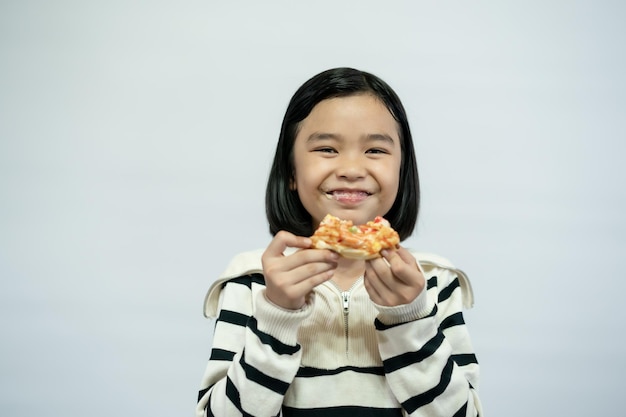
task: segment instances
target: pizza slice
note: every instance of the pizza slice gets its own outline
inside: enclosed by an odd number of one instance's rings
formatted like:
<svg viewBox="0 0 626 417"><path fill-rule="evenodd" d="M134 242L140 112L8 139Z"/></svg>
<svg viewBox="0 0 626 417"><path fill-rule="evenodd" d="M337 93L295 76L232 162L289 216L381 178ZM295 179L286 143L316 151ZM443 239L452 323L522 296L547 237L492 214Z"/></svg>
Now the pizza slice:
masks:
<svg viewBox="0 0 626 417"><path fill-rule="evenodd" d="M319 226L311 237L313 247L319 249L330 249L347 258L356 259L372 259L380 256L380 250L395 247L400 241L398 233L393 229L387 220L379 216L363 225L355 225L349 220L342 220L329 214L321 221Z"/></svg>

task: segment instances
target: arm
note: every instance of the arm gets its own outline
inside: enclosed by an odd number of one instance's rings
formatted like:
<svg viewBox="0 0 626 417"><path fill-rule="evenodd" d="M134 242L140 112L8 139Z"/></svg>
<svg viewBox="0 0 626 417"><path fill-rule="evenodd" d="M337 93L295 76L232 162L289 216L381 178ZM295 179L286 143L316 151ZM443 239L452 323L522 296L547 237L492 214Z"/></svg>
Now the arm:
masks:
<svg viewBox="0 0 626 417"><path fill-rule="evenodd" d="M329 251L309 250L298 251L288 256L283 255L287 247L306 248L310 247L310 240L285 232L279 232L262 255L263 274L255 283L253 279L229 281L221 293L218 319L215 328L212 353L203 380L196 412L196 416L234 416L247 415L270 416L279 415L285 393L293 380L300 364L301 351L297 341L297 335L300 324L311 312L314 299L310 294L313 288L331 277L336 255Z"/></svg>
<svg viewBox="0 0 626 417"><path fill-rule="evenodd" d="M462 294L457 277L450 269L436 268L425 277L427 284L415 299L406 304L396 304L378 305L379 315L376 323L380 352L391 389L409 415L423 415L447 417L476 416L483 414L476 390L478 386L478 366L462 314ZM391 254L388 258L392 271L402 258ZM408 257L402 256L404 264L410 264ZM384 274L379 264L378 275ZM411 280L403 278L405 283Z"/></svg>
<svg viewBox="0 0 626 417"><path fill-rule="evenodd" d="M300 310L292 312L277 308L265 299L262 278L250 276L229 281L222 291L220 298L219 316L216 321L211 355L203 377L196 410L196 416L234 416L249 415L270 416L279 415L284 395L299 368L301 351L296 341L297 329L301 320L309 314L309 304Z"/></svg>

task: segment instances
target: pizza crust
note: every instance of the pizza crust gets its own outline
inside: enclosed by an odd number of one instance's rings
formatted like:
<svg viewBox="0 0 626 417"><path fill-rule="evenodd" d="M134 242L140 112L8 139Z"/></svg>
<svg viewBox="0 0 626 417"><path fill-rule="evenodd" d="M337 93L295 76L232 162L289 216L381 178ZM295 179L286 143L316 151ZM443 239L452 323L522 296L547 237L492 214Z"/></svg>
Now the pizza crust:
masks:
<svg viewBox="0 0 626 417"><path fill-rule="evenodd" d="M314 248L319 249L328 249L334 251L338 253L345 258L361 260L367 260L376 258L381 256L380 253L369 253L365 250L352 248L339 245L331 245L327 243L322 240L317 240L313 246Z"/></svg>

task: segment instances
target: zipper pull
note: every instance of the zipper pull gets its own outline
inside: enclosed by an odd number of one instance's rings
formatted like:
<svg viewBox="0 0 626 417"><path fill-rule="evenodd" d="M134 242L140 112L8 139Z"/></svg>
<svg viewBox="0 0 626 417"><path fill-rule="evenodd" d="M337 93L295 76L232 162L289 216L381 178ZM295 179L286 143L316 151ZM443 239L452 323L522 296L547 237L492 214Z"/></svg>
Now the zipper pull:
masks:
<svg viewBox="0 0 626 417"><path fill-rule="evenodd" d="M343 310L344 315L348 315L349 309L350 292L349 291L345 291L341 293L342 298Z"/></svg>

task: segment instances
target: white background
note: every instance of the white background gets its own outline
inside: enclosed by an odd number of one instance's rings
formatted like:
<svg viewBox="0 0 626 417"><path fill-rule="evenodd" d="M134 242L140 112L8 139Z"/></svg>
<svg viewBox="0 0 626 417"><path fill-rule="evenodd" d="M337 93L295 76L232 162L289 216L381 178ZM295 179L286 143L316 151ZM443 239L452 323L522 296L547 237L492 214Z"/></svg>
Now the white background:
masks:
<svg viewBox="0 0 626 417"><path fill-rule="evenodd" d="M621 1L315 1L68 1L0 1L0 415L5 416L191 416L210 347L212 324L201 316L204 292L236 252L264 246L269 239L264 212L264 187L283 113L294 90L309 77L332 66L351 66L380 75L400 94L410 116L423 188L423 202L418 230L405 245L446 256L471 276L477 306L465 315L482 368L481 397L488 417L618 415L623 408L624 337L625 169L622 161L626 150L626 7Z"/></svg>

